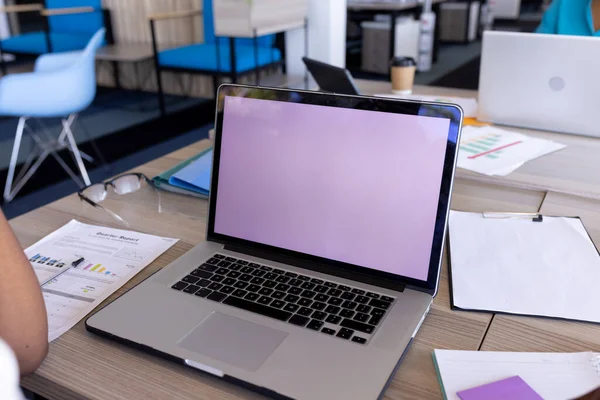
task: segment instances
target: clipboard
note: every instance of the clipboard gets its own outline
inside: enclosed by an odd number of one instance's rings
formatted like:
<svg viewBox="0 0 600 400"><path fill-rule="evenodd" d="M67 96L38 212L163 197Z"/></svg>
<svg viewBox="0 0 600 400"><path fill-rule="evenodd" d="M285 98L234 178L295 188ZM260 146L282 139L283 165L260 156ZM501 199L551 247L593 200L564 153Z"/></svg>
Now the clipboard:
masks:
<svg viewBox="0 0 600 400"><path fill-rule="evenodd" d="M585 322L600 323L600 294L591 289L594 285L592 281L600 278L600 255L583 223L579 217L566 217L544 216L538 213L463 213L451 211L448 240L448 267L451 310L481 312L538 317ZM544 275L535 280L515 281L515 269L506 272L506 276L496 279L503 270L490 272L489 279L494 280L495 289L490 282L481 282L481 277L487 273L486 268L495 268L503 263L498 262L493 265L480 265L483 272L466 285L477 285L481 283L483 287L465 288L465 273L471 271L463 264L464 257L457 256L457 251L463 251L465 246L457 246L457 241L464 241L465 237L457 237L457 227L451 224L461 223L461 219L455 219L458 214L467 214L480 217L479 228L486 221L518 221L522 224L533 224L539 231L545 224L554 225L557 220L562 223L551 227L555 231L564 229L571 241L576 241L578 246L585 254L575 254L573 258L586 259L587 264L564 269L564 275L557 274L557 270L546 270ZM578 295L586 301L576 301L572 299L562 302L551 299L546 304L542 299L535 304L521 303L530 297L525 293L513 292L515 287L527 291L539 292L539 296L548 296L546 285L563 290L557 294L569 296L573 294ZM534 255L545 249L521 247L519 252L526 248ZM466 232L465 235L481 235L481 232ZM588 275L581 276L582 270L589 269ZM508 286L501 287L503 279L509 282ZM523 276L530 276L529 271L523 270ZM538 266L525 265L525 267L539 268L542 262ZM486 253L491 248L483 248L481 252ZM510 252L510 248L500 250ZM551 252L559 249L549 248ZM500 296L504 290L504 299ZM494 253L486 255L490 258ZM590 281L586 286L585 280ZM594 307L599 311L593 312ZM486 299L486 295L493 299Z"/></svg>

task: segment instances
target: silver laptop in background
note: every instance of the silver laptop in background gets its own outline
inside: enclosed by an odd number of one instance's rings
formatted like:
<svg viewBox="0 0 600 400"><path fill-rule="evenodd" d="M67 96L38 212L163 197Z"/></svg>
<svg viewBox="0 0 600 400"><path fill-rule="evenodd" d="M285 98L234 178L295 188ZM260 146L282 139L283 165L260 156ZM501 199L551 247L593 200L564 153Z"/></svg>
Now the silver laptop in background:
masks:
<svg viewBox="0 0 600 400"><path fill-rule="evenodd" d="M230 85L219 88L207 240L86 320L88 330L274 397L302 399L375 399L382 395L402 357L422 323L437 292L463 110L453 105Z"/></svg>
<svg viewBox="0 0 600 400"><path fill-rule="evenodd" d="M600 39L593 37L585 37L524 33L486 31L484 34L479 87L479 97L478 120L513 126L592 136L600 136L600 128L597 117L600 106L600 79L597 74L600 69Z"/></svg>

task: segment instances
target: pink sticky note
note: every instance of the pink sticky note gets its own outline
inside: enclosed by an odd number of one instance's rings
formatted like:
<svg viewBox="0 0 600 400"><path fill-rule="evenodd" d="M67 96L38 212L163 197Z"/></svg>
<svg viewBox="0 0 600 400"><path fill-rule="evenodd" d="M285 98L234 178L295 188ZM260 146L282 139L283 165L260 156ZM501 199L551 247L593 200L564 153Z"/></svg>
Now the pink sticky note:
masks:
<svg viewBox="0 0 600 400"><path fill-rule="evenodd" d="M456 394L463 400L534 400L543 400L543 398L534 391L524 380L517 376L512 377L492 383L459 392Z"/></svg>

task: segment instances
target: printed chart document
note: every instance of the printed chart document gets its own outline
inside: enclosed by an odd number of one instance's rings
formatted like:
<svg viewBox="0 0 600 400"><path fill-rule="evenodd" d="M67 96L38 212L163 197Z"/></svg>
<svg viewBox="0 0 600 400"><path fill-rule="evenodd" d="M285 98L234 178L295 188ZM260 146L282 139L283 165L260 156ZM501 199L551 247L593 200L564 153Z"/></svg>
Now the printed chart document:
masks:
<svg viewBox="0 0 600 400"><path fill-rule="evenodd" d="M84 224L73 220L25 250L25 254L29 259L38 277L49 273L55 265L65 263L69 264L83 257L84 261L76 268L72 268L43 286L42 290L46 306L49 326L49 341L53 341L72 327L108 297L177 242L177 239L160 237L141 233Z"/></svg>
<svg viewBox="0 0 600 400"><path fill-rule="evenodd" d="M463 126L458 159L458 167L491 176L505 176L519 168L526 162L565 148L566 146L552 141L535 138L494 127L475 127Z"/></svg>
<svg viewBox="0 0 600 400"><path fill-rule="evenodd" d="M504 379L518 376L539 396L534 398L531 394L520 397L516 395L499 397L505 399L531 399L540 397L546 400L560 400L577 398L595 389L600 386L600 354L588 352L580 353L524 353L502 352L435 350L433 356L444 398L448 400L459 400L463 391L476 387L492 383ZM494 397L489 395L482 398L489 399Z"/></svg>

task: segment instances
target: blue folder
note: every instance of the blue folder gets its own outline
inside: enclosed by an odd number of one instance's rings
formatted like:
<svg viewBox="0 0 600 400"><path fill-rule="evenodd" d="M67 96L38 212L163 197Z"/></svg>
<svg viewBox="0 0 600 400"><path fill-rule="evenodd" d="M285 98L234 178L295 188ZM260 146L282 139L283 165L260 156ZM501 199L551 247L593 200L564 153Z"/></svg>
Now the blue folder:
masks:
<svg viewBox="0 0 600 400"><path fill-rule="evenodd" d="M210 188L212 164L213 153L212 149L204 154L202 156L174 174L169 179L169 184L176 187L205 195L209 195Z"/></svg>

